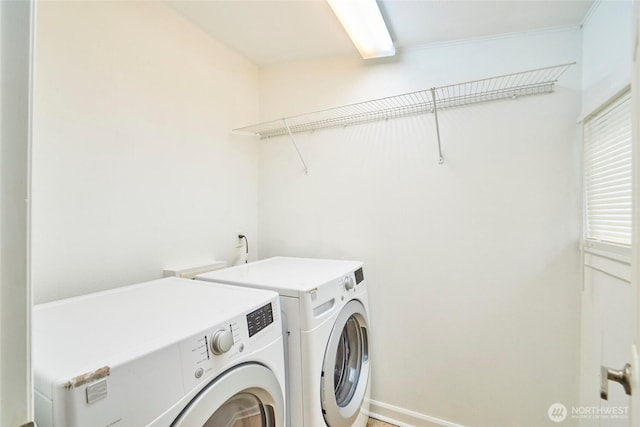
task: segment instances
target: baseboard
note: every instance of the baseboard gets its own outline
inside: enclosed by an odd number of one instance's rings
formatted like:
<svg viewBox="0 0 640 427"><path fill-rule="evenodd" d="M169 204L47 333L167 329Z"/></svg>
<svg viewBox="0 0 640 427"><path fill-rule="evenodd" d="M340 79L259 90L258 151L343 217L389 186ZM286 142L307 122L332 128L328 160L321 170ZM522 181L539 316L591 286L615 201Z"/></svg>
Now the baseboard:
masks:
<svg viewBox="0 0 640 427"><path fill-rule="evenodd" d="M378 401L369 399L369 416L376 419L402 427L466 427L459 424L426 415Z"/></svg>

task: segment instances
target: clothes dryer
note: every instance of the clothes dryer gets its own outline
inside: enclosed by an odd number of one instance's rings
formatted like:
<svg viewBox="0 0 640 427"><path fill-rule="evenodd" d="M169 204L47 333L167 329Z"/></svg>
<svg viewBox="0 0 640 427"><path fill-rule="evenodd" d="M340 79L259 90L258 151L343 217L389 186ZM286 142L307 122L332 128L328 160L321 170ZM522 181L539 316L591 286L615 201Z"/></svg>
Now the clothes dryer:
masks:
<svg viewBox="0 0 640 427"><path fill-rule="evenodd" d="M365 426L367 422L370 376L369 345L369 318L368 293L361 262L351 261L276 257L199 275L196 279L226 283L246 287L274 290L280 294L280 301L285 315L288 335L287 354L287 384L291 427L338 427Z"/></svg>
<svg viewBox="0 0 640 427"><path fill-rule="evenodd" d="M176 278L159 280L35 306L33 312L34 360L36 421L39 427L79 427L96 426L133 427L150 426L157 427L228 426L285 427L285 376L279 300L277 293Z"/></svg>

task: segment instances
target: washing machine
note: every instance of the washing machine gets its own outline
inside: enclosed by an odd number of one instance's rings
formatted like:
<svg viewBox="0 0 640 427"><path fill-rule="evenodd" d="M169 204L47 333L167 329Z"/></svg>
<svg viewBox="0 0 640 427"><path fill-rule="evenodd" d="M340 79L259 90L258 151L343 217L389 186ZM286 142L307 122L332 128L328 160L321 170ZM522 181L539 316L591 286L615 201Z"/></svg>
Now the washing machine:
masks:
<svg viewBox="0 0 640 427"><path fill-rule="evenodd" d="M368 293L361 262L283 257L276 257L199 275L198 280L219 282L254 288L273 290L279 293L287 328L287 380L290 427L338 427L365 426L367 422L370 382Z"/></svg>
<svg viewBox="0 0 640 427"><path fill-rule="evenodd" d="M168 278L34 306L33 311L33 362L35 377L35 399L36 421L39 427L139 427L143 426L164 427L248 427L284 427L286 410L284 356L278 293L175 278Z"/></svg>

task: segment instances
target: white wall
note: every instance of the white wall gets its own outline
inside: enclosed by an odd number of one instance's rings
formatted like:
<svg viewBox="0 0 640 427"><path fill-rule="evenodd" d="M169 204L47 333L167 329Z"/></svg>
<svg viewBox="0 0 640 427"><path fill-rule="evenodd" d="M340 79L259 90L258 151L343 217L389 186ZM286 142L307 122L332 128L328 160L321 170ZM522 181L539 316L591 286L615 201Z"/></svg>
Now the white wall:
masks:
<svg viewBox="0 0 640 427"><path fill-rule="evenodd" d="M299 135L297 141L310 169L306 177L286 136L263 141L260 148L259 257L280 255L363 259L371 294L373 387L372 396L377 412L418 425L430 425L429 420L438 419L469 426L553 426L546 413L551 403L575 404L578 398L578 380L580 315L579 246L581 217L578 128L575 121L580 111L580 68L576 65L561 78L555 93L442 111L439 115L445 164L438 165L433 116L424 115ZM261 119L270 119L414 90L581 60L581 35L577 29L451 44L407 52L392 60L376 62L344 60L318 61L275 66L261 70Z"/></svg>
<svg viewBox="0 0 640 427"><path fill-rule="evenodd" d="M633 4L632 0L614 1L601 1L597 2L585 21L583 28L583 79L582 83L583 91L583 116L591 113L624 87L630 83L632 42L631 27L633 12Z"/></svg>
<svg viewBox="0 0 640 427"><path fill-rule="evenodd" d="M213 40L160 2L41 2L38 16L35 86L33 184L33 283L36 303L161 277L163 268L219 260L232 260L238 230L256 242L258 153L255 141L231 135L230 130L240 125L258 119L258 68Z"/></svg>
<svg viewBox="0 0 640 427"><path fill-rule="evenodd" d="M30 329L31 295L28 283L28 246L29 146L30 71L32 26L32 3L27 1L0 2L0 251L0 426L18 426L33 420L33 397L30 354Z"/></svg>

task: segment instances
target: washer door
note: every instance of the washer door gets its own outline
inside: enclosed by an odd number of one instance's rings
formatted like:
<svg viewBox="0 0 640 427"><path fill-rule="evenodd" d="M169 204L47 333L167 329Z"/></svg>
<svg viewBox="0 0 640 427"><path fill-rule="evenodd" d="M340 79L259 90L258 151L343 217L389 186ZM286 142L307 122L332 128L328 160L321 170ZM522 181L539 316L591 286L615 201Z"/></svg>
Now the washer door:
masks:
<svg viewBox="0 0 640 427"><path fill-rule="evenodd" d="M356 300L352 300L347 303L338 316L329 339L324 358L321 385L321 391L322 407L325 420L328 426L335 427L352 426L359 413L365 397L369 379L368 336L368 325L366 312L362 304Z"/></svg>
<svg viewBox="0 0 640 427"><path fill-rule="evenodd" d="M272 371L262 365L256 364L248 364L234 368L211 382L194 398L173 423L171 427L284 427L284 400L279 383Z"/></svg>

